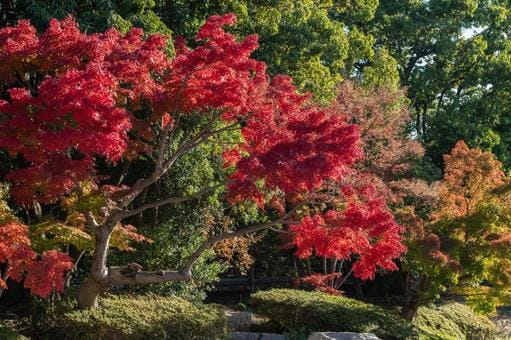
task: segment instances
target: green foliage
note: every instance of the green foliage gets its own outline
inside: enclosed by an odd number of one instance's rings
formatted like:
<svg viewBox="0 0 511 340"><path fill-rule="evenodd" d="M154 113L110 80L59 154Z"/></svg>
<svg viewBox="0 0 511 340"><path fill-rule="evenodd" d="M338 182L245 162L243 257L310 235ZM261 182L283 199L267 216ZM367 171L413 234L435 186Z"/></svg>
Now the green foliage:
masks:
<svg viewBox="0 0 511 340"><path fill-rule="evenodd" d="M379 0L337 0L333 1L334 5L334 11L336 17L345 21L353 22L357 23L369 21L373 19L377 8L379 4Z"/></svg>
<svg viewBox="0 0 511 340"><path fill-rule="evenodd" d="M330 18L328 14L328 4L324 4L322 8L316 1L281 1L275 8L279 13L280 20L277 27L273 21L245 22L240 23L253 32L269 31L268 24L276 32L266 36L261 36L261 47L256 53L256 57L268 63L271 73L286 73L292 76L299 88L313 92L319 100L327 101L333 99L335 86L342 79L340 75L345 66L345 62L348 56L349 41L343 24ZM260 9L254 6L250 11L255 13Z"/></svg>
<svg viewBox="0 0 511 340"><path fill-rule="evenodd" d="M71 14L76 18L80 25L81 29L91 32L100 32L105 30L110 27L115 27L124 32L133 26L139 27L143 28L145 32L150 33L158 32L170 35L171 32L154 12L155 0L133 0L111 1L100 1L96 0L80 1L71 0L69 1L22 0L18 1L14 1L10 4L14 9L13 13L9 12L9 6L0 6L0 25L12 24L19 19L30 19L35 26L39 29L45 28L51 18L56 18L61 19Z"/></svg>
<svg viewBox="0 0 511 340"><path fill-rule="evenodd" d="M77 250L91 252L94 248L94 240L92 235L80 229L49 219L31 227L30 232L33 249L39 252L49 249L61 249L67 247L65 246L73 245Z"/></svg>
<svg viewBox="0 0 511 340"><path fill-rule="evenodd" d="M511 140L511 122L509 118L511 61L509 39L511 16L510 2L500 1L453 0L420 1L416 0L380 1L374 20L367 26L368 32L377 37L379 46L386 48L399 65L401 85L408 87L408 96L413 104L415 117L413 124L414 133L424 142L428 154L438 167L442 165L442 155L447 153L458 140L464 140L470 145L494 152L508 169L511 164L511 150L508 145Z"/></svg>
<svg viewBox="0 0 511 340"><path fill-rule="evenodd" d="M202 206L209 203L213 206L219 203L215 198L211 198L207 201L202 203L180 204L162 211L160 217L164 222L155 225L151 225L148 218L139 231L155 242L148 244L143 244L137 247L137 251L132 253L118 253L112 254L112 263L123 264L134 261L140 264L147 270L176 269L183 265L189 255L204 241L206 229L203 222L203 218L206 211ZM200 301L205 298L205 294L225 269L225 264L215 259L214 251L206 251L198 260L194 266L193 277L191 281L185 282L170 282L154 285L135 287L125 287L131 291L148 291L164 295L174 295L194 301Z"/></svg>
<svg viewBox="0 0 511 340"><path fill-rule="evenodd" d="M5 340L28 340L28 338L14 331L8 327L3 325L0 322L0 339Z"/></svg>
<svg viewBox="0 0 511 340"><path fill-rule="evenodd" d="M258 292L251 296L251 303L256 313L268 318L272 329L276 331L294 332L303 328L309 332L316 331L325 331L370 332L382 338L399 338L403 339L415 335L412 326L395 314L380 307L345 297L334 296L319 292L310 292L286 289L274 289L274 290Z"/></svg>
<svg viewBox="0 0 511 340"><path fill-rule="evenodd" d="M360 65L373 64L371 78L385 80L388 72L397 74L397 67L390 71L396 64L392 57L387 54L386 60L375 58L375 38L362 27L373 18L378 4L378 0L345 0L341 1L321 0L306 0L254 1L232 0L227 1L209 0L184 0L179 1L165 1L156 9L162 19L174 33L183 35L191 40L196 29L209 15L230 12L234 12L238 17L238 23L234 31L240 35L259 34L260 47L255 53L256 58L267 63L270 73L274 74L279 73L291 75L299 88L313 93L317 101L324 103L335 98L335 85L344 79L355 75L363 78L365 70L357 71ZM388 79L393 82L395 78Z"/></svg>
<svg viewBox="0 0 511 340"><path fill-rule="evenodd" d="M103 298L100 302L101 308L94 310L75 311L60 315L51 332L51 338L64 339L128 339L132 340L141 339L204 339L205 335L210 339L219 339L224 337L226 333L226 322L223 312L215 306L195 305L180 299L151 296L136 297L132 296L111 296Z"/></svg>
<svg viewBox="0 0 511 340"><path fill-rule="evenodd" d="M148 270L175 269L180 268L189 255L197 248L204 239L200 224L193 221L200 218L200 211L195 211L190 207L186 207L182 215L178 215L164 223L151 228L141 228L146 236L152 239L154 243L137 247L137 251L133 253L119 253L112 256L112 263L124 264L134 260ZM224 263L215 259L214 251L207 251L199 258L194 267L192 280L187 282L168 282L160 284L136 287L125 287L131 292L151 292L163 295L178 296L193 301L201 301L206 297L206 293L211 287L213 282L218 280L220 275L226 268ZM189 213L188 217L183 216L185 212Z"/></svg>
<svg viewBox="0 0 511 340"><path fill-rule="evenodd" d="M495 325L486 317L474 313L471 308L460 303L453 302L438 306L432 305L421 307L416 318L413 322L421 334L420 338L423 339L453 340L466 339L480 340L487 339L493 339L495 335Z"/></svg>
<svg viewBox="0 0 511 340"><path fill-rule="evenodd" d="M367 66L364 70L363 84L368 87L387 87L396 91L399 87L399 80L398 65L395 59L390 55L386 49L379 49L376 53L370 66Z"/></svg>
<svg viewBox="0 0 511 340"><path fill-rule="evenodd" d="M421 307L414 322L410 324L392 312L377 306L349 298L333 296L318 292L310 292L286 289L276 289L252 294L251 303L255 312L269 319L268 331L277 331L284 332L296 338L303 337L313 331L325 331L371 332L384 339L426 339L431 340L494 339L496 329L494 325L487 317L477 314L469 307L461 303L451 302L440 305L429 305Z"/></svg>

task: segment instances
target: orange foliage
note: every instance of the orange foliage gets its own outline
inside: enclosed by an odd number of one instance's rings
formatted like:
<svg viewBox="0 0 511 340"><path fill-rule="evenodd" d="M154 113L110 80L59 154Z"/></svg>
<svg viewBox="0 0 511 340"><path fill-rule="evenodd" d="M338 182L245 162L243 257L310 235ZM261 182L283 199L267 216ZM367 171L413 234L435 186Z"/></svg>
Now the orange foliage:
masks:
<svg viewBox="0 0 511 340"><path fill-rule="evenodd" d="M0 226L0 263L5 264L5 268L0 279L0 287L6 288L6 284L5 280L10 277L12 279L20 282L24 280L24 286L31 290L32 294L42 297L47 297L53 290L62 291L64 287L64 273L73 268L73 262L69 256L54 250L46 251L40 256L30 248L31 244L28 234L28 227L16 221L11 221Z"/></svg>
<svg viewBox="0 0 511 340"><path fill-rule="evenodd" d="M458 141L450 155L444 155L445 169L444 179L440 187L440 203L441 208L435 215L436 218L447 217L461 217L474 213L479 203L481 203L489 192L504 184L505 175L501 168L502 165L491 152L484 152L478 148L471 149L462 141Z"/></svg>

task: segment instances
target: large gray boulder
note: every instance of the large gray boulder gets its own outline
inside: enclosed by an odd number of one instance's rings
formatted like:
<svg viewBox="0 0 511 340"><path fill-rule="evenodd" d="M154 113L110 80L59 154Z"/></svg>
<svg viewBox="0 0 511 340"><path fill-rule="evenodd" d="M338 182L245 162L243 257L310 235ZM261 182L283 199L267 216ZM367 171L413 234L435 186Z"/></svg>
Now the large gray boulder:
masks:
<svg viewBox="0 0 511 340"><path fill-rule="evenodd" d="M380 340L377 336L371 333L363 333L341 332L316 332L311 334L308 338L308 340Z"/></svg>

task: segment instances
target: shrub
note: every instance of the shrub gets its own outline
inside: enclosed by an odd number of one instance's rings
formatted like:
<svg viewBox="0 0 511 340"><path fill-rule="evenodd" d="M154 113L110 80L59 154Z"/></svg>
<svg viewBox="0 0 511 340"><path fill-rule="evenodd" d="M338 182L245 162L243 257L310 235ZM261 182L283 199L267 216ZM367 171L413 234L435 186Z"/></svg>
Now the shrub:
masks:
<svg viewBox="0 0 511 340"><path fill-rule="evenodd" d="M252 295L251 302L255 312L269 319L269 326L276 332L288 332L298 329L305 329L309 332L317 331L371 332L382 338L387 339L416 337L416 333L411 325L397 315L380 307L345 297L329 295L321 292L310 292L287 289L275 289L268 291L262 291Z"/></svg>
<svg viewBox="0 0 511 340"><path fill-rule="evenodd" d="M12 330L8 327L0 323L0 339L5 340L29 340L26 337Z"/></svg>
<svg viewBox="0 0 511 340"><path fill-rule="evenodd" d="M452 302L437 306L431 305L419 308L418 314L414 322L421 335L421 338L428 339L456 340L461 339L477 340L494 339L496 330L495 326L487 317L477 314L469 307L460 303Z"/></svg>
<svg viewBox="0 0 511 340"><path fill-rule="evenodd" d="M100 300L100 308L96 310L73 311L62 314L52 330L51 339L96 339L121 340L128 339L132 340L143 339L216 339L224 337L226 333L226 322L223 312L214 306L196 305L177 298L150 296L135 297L131 296L110 296Z"/></svg>
<svg viewBox="0 0 511 340"><path fill-rule="evenodd" d="M469 307L460 303L452 302L439 305L431 305L420 307L416 318L412 325L393 312L374 305L345 297L328 295L321 292L310 292L287 289L275 289L268 291L262 291L252 295L251 301L254 311L268 319L267 323L260 325L261 329L270 332L286 332L293 335L298 330L302 333L309 333L313 331L328 331L371 332L384 339L460 340L477 340L494 339L496 330L494 325L487 317L477 314Z"/></svg>

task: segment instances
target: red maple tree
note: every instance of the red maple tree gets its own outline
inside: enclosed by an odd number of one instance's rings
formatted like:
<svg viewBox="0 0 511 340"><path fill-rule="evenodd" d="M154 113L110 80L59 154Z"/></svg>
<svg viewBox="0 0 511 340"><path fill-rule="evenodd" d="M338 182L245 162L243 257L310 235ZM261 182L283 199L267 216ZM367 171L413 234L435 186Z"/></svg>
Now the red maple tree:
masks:
<svg viewBox="0 0 511 340"><path fill-rule="evenodd" d="M41 297L48 297L53 290L60 292L64 289L64 274L73 267L72 259L67 255L55 250L50 250L45 252L40 256L30 248L31 242L28 235L28 228L24 225L16 221L11 221L0 224L0 263L4 263L4 268L1 274L0 281L0 293L6 286L6 280L9 278L16 281L24 283L24 287L30 289L32 294Z"/></svg>
<svg viewBox="0 0 511 340"><path fill-rule="evenodd" d="M272 79L266 74L265 64L249 57L257 47L257 36L249 36L240 41L221 27L235 23L235 15L211 16L196 35L198 47L190 48L181 40L176 40L174 58L167 58L166 51L167 37L156 35L144 36L141 30L133 29L124 36L112 29L100 34L89 35L79 31L73 19L53 20L46 32L38 35L28 22L22 20L17 26L0 29L0 81L8 87L9 98L0 102L0 147L8 150L11 156L21 157L20 166L9 173L8 178L12 183L12 194L19 204L29 204L35 200L44 203L53 202L76 190L80 182L93 180L100 184L102 177L95 163L100 159L111 163L145 154L153 157L154 165L150 175L123 187L99 186L106 203L100 210L87 212L87 222L96 239L89 278L80 289L79 303L82 308L96 306L98 296L112 285L141 284L190 279L193 265L202 253L220 241L284 224L296 225L296 230L304 230L304 256L312 246L319 250L325 242L330 242L329 233L315 237L311 231L330 228L346 237L346 245L336 250L340 256L354 251L361 255L355 271L362 277L371 277L378 266L393 269L392 259L403 253L398 228L379 200L357 198L353 195L346 195L348 206L331 205L330 201L343 192L330 193L324 188L332 183L341 183L353 170L353 166L362 156L358 126L348 123L346 116L312 104L309 94L299 94L288 76L277 76ZM230 204L250 201L264 209L277 200L287 202L280 216L263 223L210 235L191 255L179 271L147 272L133 266L113 267L106 265L110 236L120 222L145 210L168 204L196 199L224 187ZM187 196L134 205L133 201L147 188L159 180L184 155L204 143L215 143L220 135L240 130L242 138L238 145L225 149L224 156L228 174L226 181ZM194 134L178 134L183 117L200 114L206 123L198 122ZM30 286L35 280L28 274L26 280Z"/></svg>

